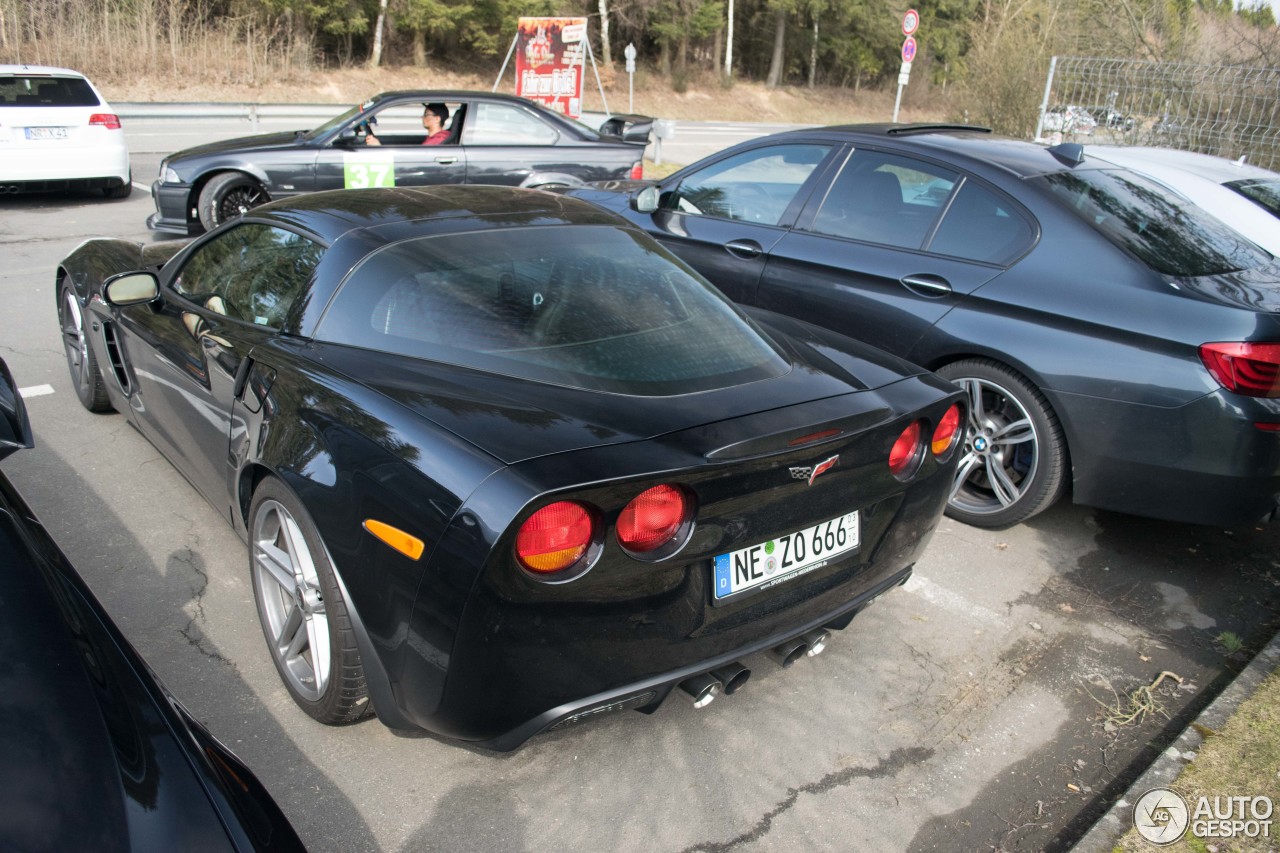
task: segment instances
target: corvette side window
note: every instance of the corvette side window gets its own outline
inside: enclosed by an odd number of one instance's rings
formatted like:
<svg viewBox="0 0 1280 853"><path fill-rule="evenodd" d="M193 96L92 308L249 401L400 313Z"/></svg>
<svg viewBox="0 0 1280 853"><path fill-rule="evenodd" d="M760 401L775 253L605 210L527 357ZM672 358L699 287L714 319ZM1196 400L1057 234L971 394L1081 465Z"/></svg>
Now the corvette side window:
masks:
<svg viewBox="0 0 1280 853"><path fill-rule="evenodd" d="M871 150L854 151L833 183L811 227L814 232L910 249L920 248L958 179L956 173L920 161Z"/></svg>
<svg viewBox="0 0 1280 853"><path fill-rule="evenodd" d="M558 132L527 111L511 106L500 104L479 103L473 106L474 114L466 123L463 133L463 143L470 145L553 145L559 137Z"/></svg>
<svg viewBox="0 0 1280 853"><path fill-rule="evenodd" d="M323 247L303 236L279 228L248 223L225 232L202 246L188 259L172 284L173 289L187 299L215 312L243 321L274 328L284 327L290 311L302 293L323 253Z"/></svg>
<svg viewBox="0 0 1280 853"><path fill-rule="evenodd" d="M828 154L831 146L815 144L785 144L756 149L722 160L684 178L676 188L664 194L660 206L682 213L776 225L809 176Z"/></svg>

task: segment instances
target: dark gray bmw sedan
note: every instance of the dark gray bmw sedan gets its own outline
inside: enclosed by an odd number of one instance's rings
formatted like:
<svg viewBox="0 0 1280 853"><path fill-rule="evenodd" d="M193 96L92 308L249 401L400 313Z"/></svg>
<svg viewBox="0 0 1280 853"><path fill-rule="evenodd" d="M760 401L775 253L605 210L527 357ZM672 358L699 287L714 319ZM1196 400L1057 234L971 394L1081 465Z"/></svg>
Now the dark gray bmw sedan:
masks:
<svg viewBox="0 0 1280 853"><path fill-rule="evenodd" d="M824 325L923 365L962 385L969 397L966 443L949 501L948 514L977 526L1000 527L1023 521L1069 492L1079 504L1165 519L1233 527L1273 515L1280 484L1280 266L1267 252L1138 174L1086 158L1078 145L1050 147L994 136L980 128L909 125L861 125L794 131L753 140L696 163L657 184L614 182L566 192L618 211L646 229L735 300Z"/></svg>

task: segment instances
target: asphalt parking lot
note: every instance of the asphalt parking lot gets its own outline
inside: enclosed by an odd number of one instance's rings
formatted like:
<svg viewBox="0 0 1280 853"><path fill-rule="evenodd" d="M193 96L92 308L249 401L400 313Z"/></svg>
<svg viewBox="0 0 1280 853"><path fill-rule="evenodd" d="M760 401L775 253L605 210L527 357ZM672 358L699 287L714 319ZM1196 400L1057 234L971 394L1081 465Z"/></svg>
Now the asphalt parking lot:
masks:
<svg viewBox="0 0 1280 853"><path fill-rule="evenodd" d="M177 696L256 771L313 850L642 850L647 851L1058 850L1069 846L1276 629L1280 600L1280 524L1229 531L1156 522L1062 505L1010 531L985 532L944 519L909 585L885 597L834 638L824 654L783 671L764 657L745 661L754 673L745 689L698 711L675 698L651 717L628 712L537 738L516 753L497 755L429 737L398 738L374 721L339 729L320 727L293 705L271 664L255 617L245 546L159 454L118 415L90 415L79 406L67 377L55 313L54 267L71 248L92 235L155 241L143 223L152 206L145 191L123 201L60 195L0 198L0 350L26 395L38 447L4 462L4 467L127 635ZM1133 706L1127 697L1167 673L1149 703ZM135 179L150 181L159 157L135 158Z"/></svg>

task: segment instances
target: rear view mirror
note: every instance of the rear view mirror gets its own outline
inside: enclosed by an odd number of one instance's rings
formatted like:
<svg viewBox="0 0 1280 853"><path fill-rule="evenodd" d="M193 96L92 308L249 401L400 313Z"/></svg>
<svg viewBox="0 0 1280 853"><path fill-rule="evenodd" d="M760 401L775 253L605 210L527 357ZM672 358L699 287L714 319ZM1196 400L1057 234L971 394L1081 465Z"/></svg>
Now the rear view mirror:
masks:
<svg viewBox="0 0 1280 853"><path fill-rule="evenodd" d="M0 460L17 450L33 447L33 437L24 403L19 393L13 377L4 361L0 358Z"/></svg>
<svg viewBox="0 0 1280 853"><path fill-rule="evenodd" d="M143 271L139 272L124 273L110 278L104 283L103 291L107 302L115 306L126 306L149 302L157 298L159 294L158 280L154 273Z"/></svg>

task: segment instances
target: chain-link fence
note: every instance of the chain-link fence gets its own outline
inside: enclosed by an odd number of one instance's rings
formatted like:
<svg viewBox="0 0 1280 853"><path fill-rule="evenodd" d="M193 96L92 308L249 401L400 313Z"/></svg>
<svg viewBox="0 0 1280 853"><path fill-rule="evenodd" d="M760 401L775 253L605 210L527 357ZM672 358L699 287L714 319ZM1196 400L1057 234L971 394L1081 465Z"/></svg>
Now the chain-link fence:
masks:
<svg viewBox="0 0 1280 853"><path fill-rule="evenodd" d="M1053 138L1132 145L1151 145L1191 150L1236 159L1244 156L1250 164L1280 170L1280 68L1203 65L1076 57L1053 57L1036 130L1037 138Z"/></svg>

